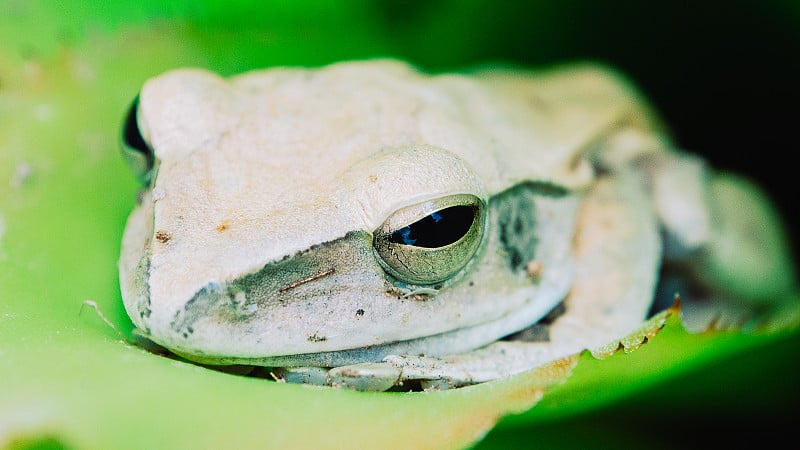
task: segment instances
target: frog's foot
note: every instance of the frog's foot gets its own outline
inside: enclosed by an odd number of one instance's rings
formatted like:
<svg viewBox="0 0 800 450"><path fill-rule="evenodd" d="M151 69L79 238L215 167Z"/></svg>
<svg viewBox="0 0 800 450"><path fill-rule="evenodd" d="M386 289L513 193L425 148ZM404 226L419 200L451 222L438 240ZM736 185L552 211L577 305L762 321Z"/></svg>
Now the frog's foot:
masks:
<svg viewBox="0 0 800 450"><path fill-rule="evenodd" d="M780 220L765 194L756 186L742 178L727 173L712 173L697 157L660 154L645 159L649 167L651 193L665 237L665 260L656 305L670 302L675 293L680 293L683 305L682 316L687 329L694 330L737 328L776 307L796 285L794 269ZM671 284L675 288L668 293Z"/></svg>
<svg viewBox="0 0 800 450"><path fill-rule="evenodd" d="M362 391L383 391L397 387L404 390L412 390L449 389L489 381L524 371L555 359L559 356L555 349L546 345L511 341L499 341L474 351L440 357L433 357L402 355L389 355L380 363L363 363L339 367L328 370L321 368L299 368L281 369L278 373L281 378L287 382L342 387Z"/></svg>
<svg viewBox="0 0 800 450"><path fill-rule="evenodd" d="M683 153L663 150L663 143L653 141L651 136L631 130L612 136L606 152L597 155L601 167L618 174L628 172L639 173L647 188L664 237L664 265L654 310L660 310L672 303L675 294L680 294L683 306L682 315L687 328L695 330L736 327L771 310L780 309L787 293L796 290L797 280L781 221L766 196L756 185L731 174L714 172L698 157Z"/></svg>
<svg viewBox="0 0 800 450"><path fill-rule="evenodd" d="M780 298L782 294L793 291L796 286L796 278L785 234L780 220L765 194L755 185L742 178L727 174L716 174L709 183L709 193L713 222L713 232L698 258L692 261L693 267L702 279L717 291L739 300L745 304L760 306Z"/></svg>
<svg viewBox="0 0 800 450"><path fill-rule="evenodd" d="M682 321L686 330L693 333L698 333L713 330L731 330L743 328L757 317L752 308L740 303L710 299L682 303L681 310Z"/></svg>
<svg viewBox="0 0 800 450"><path fill-rule="evenodd" d="M652 318L641 327L625 337L609 337L614 334L607 329L588 334L576 321L556 322L547 329L552 338L540 341L506 340L495 342L477 350L439 357L400 355L390 355L377 363L362 363L328 369L315 367L305 367L281 369L276 372L283 382L347 388L360 391L413 390L443 390L471 385L511 376L588 349L599 358L617 350L621 345L626 349L640 345L663 325L667 312ZM516 333L517 338L524 337L526 333Z"/></svg>
<svg viewBox="0 0 800 450"><path fill-rule="evenodd" d="M330 369L310 367L280 369L276 373L278 377L286 382L346 388L362 391L385 391L390 389L415 390L450 389L489 381L519 373L568 355L579 352L585 348L584 343L575 341L556 346L545 343L536 343L512 341L498 341L480 349L464 353L437 357L402 355L389 355L382 362L357 364Z"/></svg>
<svg viewBox="0 0 800 450"><path fill-rule="evenodd" d="M402 385L401 370L393 365L380 362L375 363L362 363L337 367L330 369L315 367L276 368L275 375L285 382L342 388L347 388L360 391L378 392L387 390L398 385Z"/></svg>

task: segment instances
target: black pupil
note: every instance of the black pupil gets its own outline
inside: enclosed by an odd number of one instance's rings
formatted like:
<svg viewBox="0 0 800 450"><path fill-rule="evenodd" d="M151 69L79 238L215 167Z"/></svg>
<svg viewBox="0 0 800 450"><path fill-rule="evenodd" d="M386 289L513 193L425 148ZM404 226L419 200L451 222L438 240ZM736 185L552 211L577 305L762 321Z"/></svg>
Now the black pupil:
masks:
<svg viewBox="0 0 800 450"><path fill-rule="evenodd" d="M475 215L474 206L459 205L450 207L434 212L420 220L392 233L390 240L393 243L410 245L427 248L435 248L444 246L457 241L467 233L472 225Z"/></svg>
<svg viewBox="0 0 800 450"><path fill-rule="evenodd" d="M125 119L123 126L123 140L126 145L131 148L137 150L146 155L150 155L150 149L142 136L138 127L137 120L137 113L139 100L138 95L132 102Z"/></svg>

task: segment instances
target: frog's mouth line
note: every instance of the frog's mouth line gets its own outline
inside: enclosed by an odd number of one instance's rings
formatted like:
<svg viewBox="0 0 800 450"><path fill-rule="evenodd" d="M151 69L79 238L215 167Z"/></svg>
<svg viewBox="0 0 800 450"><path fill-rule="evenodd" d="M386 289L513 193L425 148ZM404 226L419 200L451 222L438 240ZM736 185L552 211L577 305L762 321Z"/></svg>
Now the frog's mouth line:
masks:
<svg viewBox="0 0 800 450"><path fill-rule="evenodd" d="M567 310L562 302L552 309L547 305L532 305L524 314L518 311L491 321L438 334L378 345L324 352L262 357L209 357L208 355L185 352L178 349L169 351L183 358L200 364L212 366L223 366L240 365L270 367L336 367L369 362L380 362L390 355L441 356L460 353L476 349L502 339L532 341L546 341L546 327ZM508 329L520 330L509 335ZM531 336L540 336L536 340Z"/></svg>

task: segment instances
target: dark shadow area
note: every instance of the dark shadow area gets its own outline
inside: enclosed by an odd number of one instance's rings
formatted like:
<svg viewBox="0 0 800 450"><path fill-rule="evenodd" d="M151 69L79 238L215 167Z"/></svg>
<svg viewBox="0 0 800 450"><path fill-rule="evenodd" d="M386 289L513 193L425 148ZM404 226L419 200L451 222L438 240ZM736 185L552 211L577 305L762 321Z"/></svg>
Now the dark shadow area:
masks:
<svg viewBox="0 0 800 450"><path fill-rule="evenodd" d="M757 349L672 378L614 405L589 414L534 426L498 426L475 447L479 449L498 448L530 448L549 449L589 448L598 449L647 448L653 449L760 448L782 447L779 443L793 441L796 431L796 406L800 401L796 380L798 365L796 357L800 342L800 334L777 341L767 349Z"/></svg>

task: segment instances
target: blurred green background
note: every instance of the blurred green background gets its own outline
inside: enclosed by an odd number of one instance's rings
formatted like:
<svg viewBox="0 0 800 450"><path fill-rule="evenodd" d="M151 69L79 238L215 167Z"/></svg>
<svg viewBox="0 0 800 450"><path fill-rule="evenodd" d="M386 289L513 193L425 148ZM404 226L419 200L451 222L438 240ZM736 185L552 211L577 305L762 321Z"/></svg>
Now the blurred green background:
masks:
<svg viewBox="0 0 800 450"><path fill-rule="evenodd" d="M73 315L81 300L93 297L117 326L130 328L119 303L115 259L124 219L133 204L137 186L116 154L115 132L127 104L145 79L172 67L190 65L206 67L224 74L282 64L318 65L345 59L384 56L401 57L433 72L489 62L512 62L534 66L586 58L607 62L629 74L662 113L680 146L705 156L714 167L745 173L764 186L785 218L797 252L794 165L788 161L797 148L796 125L800 68L800 1L707 1L689 7L678 2L434 0L430 1L225 1L133 2L0 0L0 220L0 386L0 406L4 403L2 383L16 379L7 372L18 361L39 361L25 377L61 367L44 348L74 332L78 339L67 344L81 346L90 320ZM559 416L556 400L542 406L551 416L529 414L504 420L477 447L498 448L508 445L550 448L700 448L711 442L742 445L791 436L793 409L800 399L796 358L800 339L797 332L750 345L698 367L672 373L633 396L621 395L603 408ZM52 441L47 433L21 441L21 446L66 445L55 430ZM35 102L49 98L72 109L61 116ZM15 109L30 98L36 122ZM89 330L110 342L116 338L99 324ZM60 129L41 125L54 113ZM5 180L32 185L27 191L9 185ZM104 351L99 342L90 351ZM0 407L0 434L4 424Z"/></svg>

